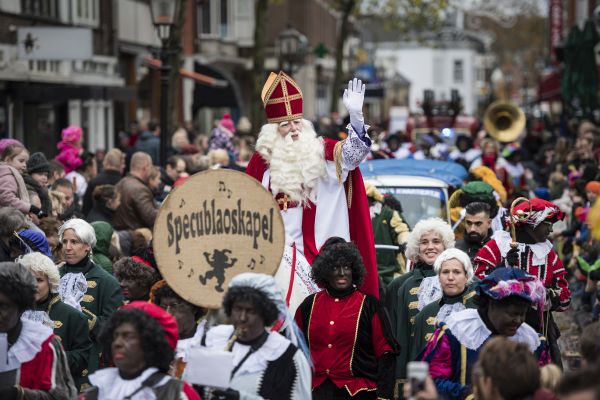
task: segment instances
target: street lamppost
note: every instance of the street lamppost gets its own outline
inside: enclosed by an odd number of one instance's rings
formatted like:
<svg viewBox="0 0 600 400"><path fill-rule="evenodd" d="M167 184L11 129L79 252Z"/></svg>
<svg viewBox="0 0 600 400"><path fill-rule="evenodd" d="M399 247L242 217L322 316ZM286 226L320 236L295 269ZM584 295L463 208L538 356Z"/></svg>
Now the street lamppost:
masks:
<svg viewBox="0 0 600 400"><path fill-rule="evenodd" d="M289 75L293 75L295 67L303 63L309 47L307 37L292 27L288 24L287 28L278 35L276 43L276 47L279 58L280 69Z"/></svg>
<svg viewBox="0 0 600 400"><path fill-rule="evenodd" d="M168 125L169 116L169 75L171 68L169 62L169 41L171 29L176 24L176 19L179 13L180 0L150 0L152 21L157 31L158 36L161 41L160 58L161 63L160 70L160 97L160 163L163 168L166 164L167 157L168 141L170 129Z"/></svg>

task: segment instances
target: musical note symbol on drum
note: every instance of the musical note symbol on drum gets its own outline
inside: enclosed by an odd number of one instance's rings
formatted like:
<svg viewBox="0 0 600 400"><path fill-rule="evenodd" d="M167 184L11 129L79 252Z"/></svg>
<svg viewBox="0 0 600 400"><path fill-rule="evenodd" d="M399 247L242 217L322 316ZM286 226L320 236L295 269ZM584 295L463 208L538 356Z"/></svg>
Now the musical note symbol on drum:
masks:
<svg viewBox="0 0 600 400"><path fill-rule="evenodd" d="M219 181L219 187L218 191L221 192L227 193L227 197L228 199L231 198L232 192L231 190L226 187L225 182L221 181Z"/></svg>
<svg viewBox="0 0 600 400"><path fill-rule="evenodd" d="M194 272L193 268L191 268L187 276L189 279L194 273Z"/></svg>
<svg viewBox="0 0 600 400"><path fill-rule="evenodd" d="M178 267L180 271L182 269L184 265L183 261L179 260L178 261Z"/></svg>
<svg viewBox="0 0 600 400"><path fill-rule="evenodd" d="M250 262L247 266L247 268L252 269L250 270L254 270L256 265L256 261L253 257Z"/></svg>

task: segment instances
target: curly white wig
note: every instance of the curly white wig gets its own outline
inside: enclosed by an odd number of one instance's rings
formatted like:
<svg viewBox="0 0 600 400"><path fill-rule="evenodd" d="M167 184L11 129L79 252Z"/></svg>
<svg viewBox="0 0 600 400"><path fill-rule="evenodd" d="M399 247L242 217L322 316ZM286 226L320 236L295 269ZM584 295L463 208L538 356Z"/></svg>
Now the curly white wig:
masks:
<svg viewBox="0 0 600 400"><path fill-rule="evenodd" d="M62 243L64 233L66 230L71 229L75 232L76 236L84 243L88 245L92 248L96 246L96 237L95 232L93 228L89 223L82 219L74 218L66 221L59 229L59 239Z"/></svg>
<svg viewBox="0 0 600 400"><path fill-rule="evenodd" d="M43 273L48 279L51 294L52 293L58 293L58 289L60 281L60 275L57 267L51 259L42 253L36 252L31 252L20 257L15 261L21 264L33 273Z"/></svg>
<svg viewBox="0 0 600 400"><path fill-rule="evenodd" d="M421 238L423 235L432 231L438 233L441 237L444 245L444 249L453 248L455 245L455 235L450 225L442 219L435 217L419 221L409 235L407 240L406 257L414 262L418 262L419 250L419 245Z"/></svg>
<svg viewBox="0 0 600 400"><path fill-rule="evenodd" d="M455 248L448 248L441 253L436 259L434 263L434 271L439 275L441 271L442 264L447 261L454 259L461 263L466 274L469 283L472 281L474 275L473 268L471 261L468 255L463 251L459 249Z"/></svg>

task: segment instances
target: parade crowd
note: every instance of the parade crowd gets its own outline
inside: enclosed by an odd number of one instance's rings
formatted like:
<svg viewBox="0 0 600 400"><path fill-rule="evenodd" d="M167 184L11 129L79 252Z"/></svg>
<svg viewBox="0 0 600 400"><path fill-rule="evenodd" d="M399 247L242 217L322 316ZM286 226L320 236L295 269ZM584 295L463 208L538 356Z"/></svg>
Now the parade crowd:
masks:
<svg viewBox="0 0 600 400"><path fill-rule="evenodd" d="M90 153L80 126L63 128L55 157L30 151L16 139L0 139L0 399L272 399L600 399L600 345L600 128L589 122L573 122L562 135L533 125L519 141L502 145L485 131L450 141L432 132L414 140L407 134L368 126L363 113L364 85L354 78L342 96L349 117L311 122L302 117L302 92L290 76L280 72L269 77L261 96L268 123L253 130L245 117L236 122L226 113L206 135L183 127L173 133L167 165L159 165L161 131L155 120L131 124L114 149ZM272 193L280 209L285 227L285 256L276 276L247 272L228 278L221 310L209 310L185 300L161 276L153 249L153 228L161 203L193 173L222 168L245 171ZM450 188L450 218L426 217L409 227L398 198L364 182L358 167L365 159L441 159L465 166L469 178L459 187ZM189 383L197 362L189 357L197 349L231 352L233 367L226 387ZM561 320L581 331L575 344L561 337Z"/></svg>

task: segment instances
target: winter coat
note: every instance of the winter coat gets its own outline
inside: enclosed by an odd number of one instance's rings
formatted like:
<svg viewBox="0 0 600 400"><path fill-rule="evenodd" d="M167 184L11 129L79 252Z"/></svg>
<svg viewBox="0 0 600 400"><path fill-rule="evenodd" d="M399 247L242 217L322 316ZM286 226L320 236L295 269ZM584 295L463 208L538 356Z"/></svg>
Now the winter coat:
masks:
<svg viewBox="0 0 600 400"><path fill-rule="evenodd" d="M100 266L109 273L113 274L112 262L109 256L109 249L111 242L113 232L113 228L108 222L99 221L91 223L91 224L95 232L97 241L92 253L92 259L94 263Z"/></svg>
<svg viewBox="0 0 600 400"><path fill-rule="evenodd" d="M135 146L135 150L144 152L150 155L152 159L154 165L160 165L160 138L156 136L151 132L145 130L139 137L137 141Z"/></svg>
<svg viewBox="0 0 600 400"><path fill-rule="evenodd" d="M0 163L0 207L13 206L26 215L29 213L31 206L27 189L22 176L16 169L4 163Z"/></svg>
<svg viewBox="0 0 600 400"><path fill-rule="evenodd" d="M154 200L153 194L150 188L140 179L129 174L118 183L117 189L121 195L121 202L120 206L116 211L113 218L113 227L118 230L123 230L127 229L132 230L145 227L146 228L152 229L158 212L158 208Z"/></svg>
<svg viewBox="0 0 600 400"><path fill-rule="evenodd" d="M37 193L40 199L41 205L41 209L48 215L52 215L52 203L49 196L47 187L43 187L28 174L23 175L23 179L28 190Z"/></svg>

